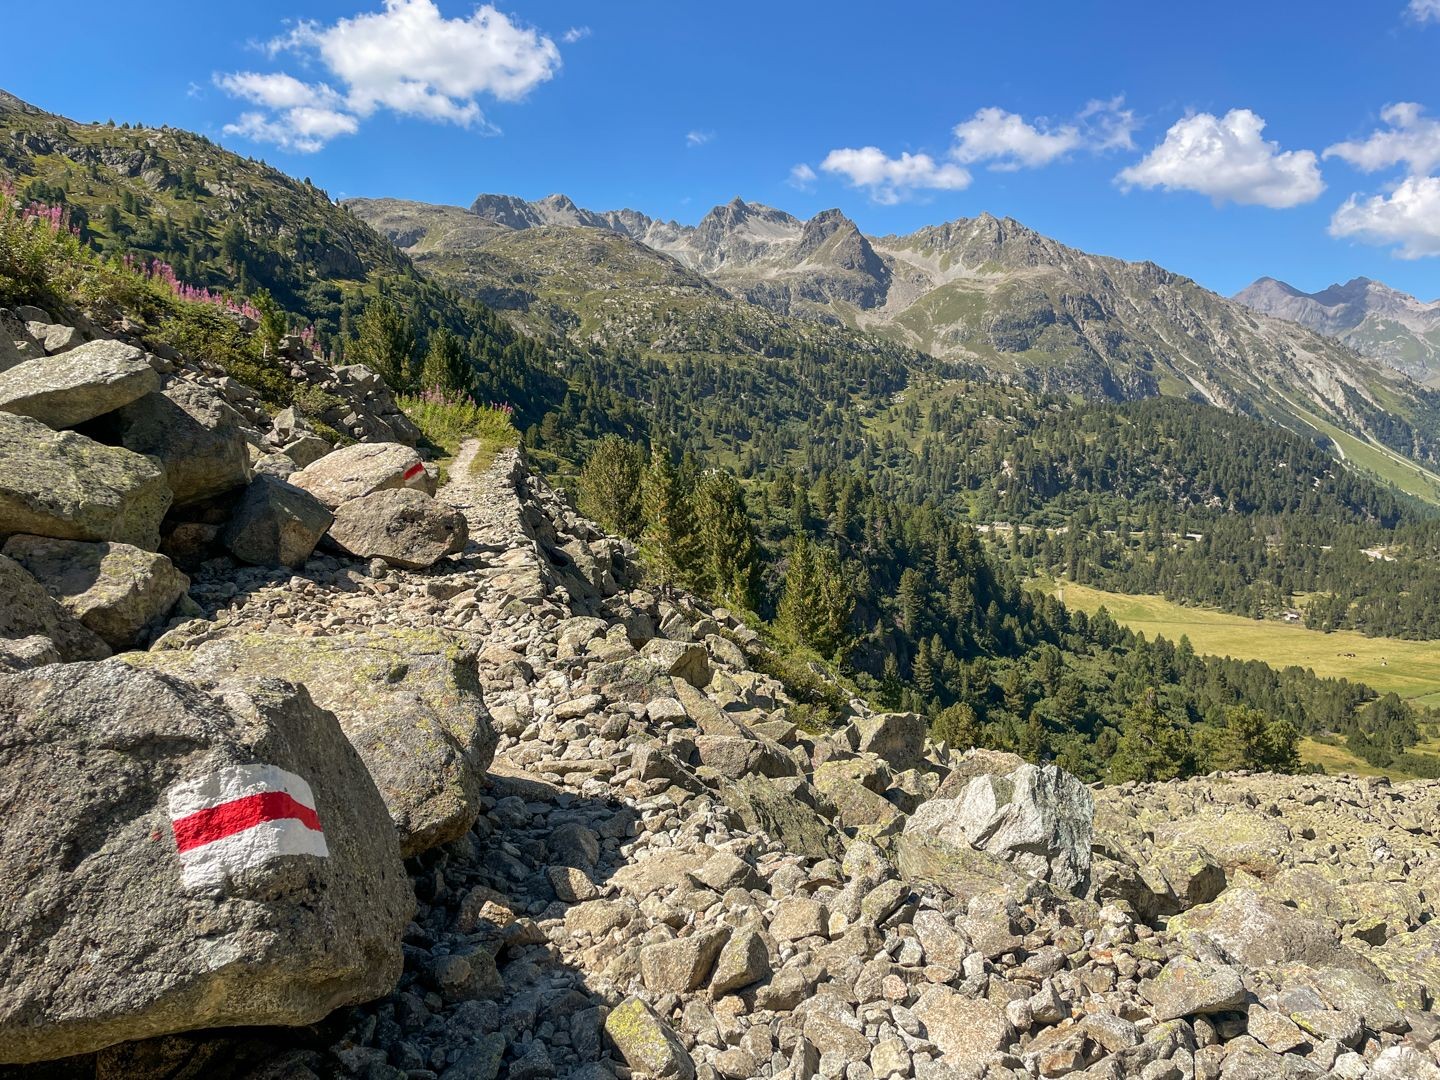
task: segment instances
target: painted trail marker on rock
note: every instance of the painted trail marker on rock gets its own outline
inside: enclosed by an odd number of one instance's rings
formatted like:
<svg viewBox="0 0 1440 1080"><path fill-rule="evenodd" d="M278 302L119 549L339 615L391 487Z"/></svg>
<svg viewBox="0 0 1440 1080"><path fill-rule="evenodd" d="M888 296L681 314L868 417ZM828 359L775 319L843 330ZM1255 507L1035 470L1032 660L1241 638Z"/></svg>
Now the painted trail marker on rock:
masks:
<svg viewBox="0 0 1440 1080"><path fill-rule="evenodd" d="M311 787L303 778L273 765L258 764L225 767L207 776L179 783L168 792L169 810L182 869L182 882L188 887L215 885L239 871L255 868L283 855L329 856Z"/></svg>
<svg viewBox="0 0 1440 1080"><path fill-rule="evenodd" d="M417 462L408 468L403 474L402 480L406 487L412 487L424 482L426 475L426 471L423 462Z"/></svg>

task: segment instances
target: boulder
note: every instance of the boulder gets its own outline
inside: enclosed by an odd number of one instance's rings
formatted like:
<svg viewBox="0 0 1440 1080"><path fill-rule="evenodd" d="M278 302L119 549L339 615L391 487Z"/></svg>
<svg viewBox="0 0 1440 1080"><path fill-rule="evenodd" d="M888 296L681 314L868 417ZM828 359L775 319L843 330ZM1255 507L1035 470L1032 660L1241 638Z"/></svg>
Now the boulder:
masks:
<svg viewBox="0 0 1440 1080"><path fill-rule="evenodd" d="M1057 768L1023 763L1003 775L986 771L973 776L955 798L934 798L920 805L905 826L905 832L935 836L954 846L963 843L1008 861L1031 876L1048 882L1058 889L1078 895L1084 891L1090 873L1094 803L1087 786L1076 777Z"/></svg>
<svg viewBox="0 0 1440 1080"><path fill-rule="evenodd" d="M1164 1021L1195 1015L1203 1015L1240 1009L1246 1001L1246 991L1239 973L1227 966L1181 956L1170 961L1155 978L1141 983L1140 994L1153 1005L1155 1018Z"/></svg>
<svg viewBox="0 0 1440 1080"><path fill-rule="evenodd" d="M625 999L608 1014L603 1027L623 1059L635 1073L659 1080L694 1080L696 1073L694 1062L684 1045L669 1026L662 1021L651 1007L639 998L631 996Z"/></svg>
<svg viewBox="0 0 1440 1080"><path fill-rule="evenodd" d="M433 496L435 487L418 454L413 448L394 442L355 443L329 453L303 468L291 478L293 482L313 494L332 511L350 500L361 498L378 491L408 487Z"/></svg>
<svg viewBox="0 0 1440 1080"><path fill-rule="evenodd" d="M990 1000L966 998L947 986L933 986L925 990L913 1008L913 1012L925 1026L927 1038L939 1047L946 1063L964 1075L978 1075L989 1056L1005 1048L1012 1038L1013 1030L1002 1008Z"/></svg>
<svg viewBox="0 0 1440 1080"><path fill-rule="evenodd" d="M109 660L0 676L0 714L7 718L7 735L0 748L0 792L5 792L6 826L0 833L0 869L7 883L0 919L0 1063L33 1062L87 1053L114 1043L200 1028L310 1024L342 1006L372 999L391 990L401 970L400 937L415 903L383 802L333 717L316 706L302 687L266 679L202 687ZM213 809L243 801L255 824Z"/></svg>
<svg viewBox="0 0 1440 1080"><path fill-rule="evenodd" d="M164 619L189 587L189 579L164 556L126 544L60 540L23 534L11 537L5 544L2 553L20 564L72 615L115 650L133 649L146 629Z"/></svg>
<svg viewBox="0 0 1440 1080"><path fill-rule="evenodd" d="M433 565L446 556L462 551L468 538L466 519L460 511L418 490L393 487L345 502L337 509L329 533L331 540L356 558L380 558L391 565L406 569L422 569ZM301 473L291 477L297 484Z"/></svg>
<svg viewBox="0 0 1440 1080"><path fill-rule="evenodd" d="M55 355L67 352L83 344L85 339L79 328L37 320L27 322L26 326L31 336L44 350L47 355Z"/></svg>
<svg viewBox="0 0 1440 1080"><path fill-rule="evenodd" d="M228 550L240 561L257 565L298 567L304 564L334 520L330 511L308 492L276 477L262 474L254 477L236 506L220 538Z"/></svg>
<svg viewBox="0 0 1440 1080"><path fill-rule="evenodd" d="M92 660L105 659L111 650L101 639L56 602L24 568L10 558L0 555L0 646L23 642L31 643L20 649L4 649L15 657L27 657L42 662ZM39 665L12 659L11 667L16 669ZM53 651L53 660L47 659L49 655L40 642L48 643Z"/></svg>
<svg viewBox="0 0 1440 1080"><path fill-rule="evenodd" d="M0 412L0 534L26 533L63 539L121 542L152 550L159 544L159 525L172 501L162 470L152 461L126 449L106 446L73 432L57 432L30 418Z"/></svg>
<svg viewBox="0 0 1440 1080"><path fill-rule="evenodd" d="M435 631L373 629L364 633L320 638L256 634L206 641L192 650L153 651L128 657L133 663L182 674L210 678L285 677L304 683L318 705L333 712L367 767L389 809L406 857L461 837L478 818L484 774L493 756L496 738L478 689L475 655Z"/></svg>
<svg viewBox="0 0 1440 1080"><path fill-rule="evenodd" d="M44 355L43 347L33 339L28 330L26 322L10 310L0 308L0 372L7 371L15 366Z"/></svg>
<svg viewBox="0 0 1440 1080"><path fill-rule="evenodd" d="M896 773L921 767L925 764L924 752L927 729L925 718L917 713L884 713L863 717L856 722L858 752L875 754L885 761Z"/></svg>
<svg viewBox="0 0 1440 1080"><path fill-rule="evenodd" d="M764 833L779 842L789 851L814 859L839 858L843 853L843 838L821 815L817 809L818 793L809 784L797 779L776 779L760 776L747 776L737 782L722 785L718 792L723 801L738 814L747 830Z"/></svg>
<svg viewBox="0 0 1440 1080"><path fill-rule="evenodd" d="M61 355L29 360L0 373L0 411L29 416L53 428L69 428L111 412L159 389L159 376L136 347L115 340L100 340L81 345Z"/></svg>
<svg viewBox="0 0 1440 1080"><path fill-rule="evenodd" d="M177 507L194 503L243 487L250 479L248 444L243 434L244 420L221 396L206 387L183 381L174 383L162 393L148 394L98 422L104 434L133 452L155 457L162 464Z"/></svg>
<svg viewBox="0 0 1440 1080"><path fill-rule="evenodd" d="M1188 930L1203 932L1222 948L1229 958L1252 968L1280 965L1297 962L1319 967L1333 965L1373 968L1341 945L1335 926L1308 917L1275 899L1249 887L1231 887L1210 903L1197 906L1173 918L1168 928L1177 933Z"/></svg>
<svg viewBox="0 0 1440 1080"><path fill-rule="evenodd" d="M300 469L305 468L331 453L334 448L322 438L312 435L303 435L281 446L281 453L287 457Z"/></svg>

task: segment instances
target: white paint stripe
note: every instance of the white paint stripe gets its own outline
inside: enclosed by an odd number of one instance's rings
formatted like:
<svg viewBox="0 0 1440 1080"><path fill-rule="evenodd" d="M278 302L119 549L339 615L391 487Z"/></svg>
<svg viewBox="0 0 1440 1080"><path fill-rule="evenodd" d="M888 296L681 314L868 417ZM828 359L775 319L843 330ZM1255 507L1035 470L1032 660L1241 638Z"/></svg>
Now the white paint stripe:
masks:
<svg viewBox="0 0 1440 1080"><path fill-rule="evenodd" d="M169 810L173 821L205 809L251 795L272 791L286 791L296 802L315 810L314 796L309 784L300 776L269 764L226 766L206 776L178 783L168 791Z"/></svg>
<svg viewBox="0 0 1440 1080"><path fill-rule="evenodd" d="M220 884L239 871L255 868L282 856L305 855L326 858L329 854L324 834L310 829L294 818L260 823L249 829L181 853L182 881L186 887L207 886Z"/></svg>

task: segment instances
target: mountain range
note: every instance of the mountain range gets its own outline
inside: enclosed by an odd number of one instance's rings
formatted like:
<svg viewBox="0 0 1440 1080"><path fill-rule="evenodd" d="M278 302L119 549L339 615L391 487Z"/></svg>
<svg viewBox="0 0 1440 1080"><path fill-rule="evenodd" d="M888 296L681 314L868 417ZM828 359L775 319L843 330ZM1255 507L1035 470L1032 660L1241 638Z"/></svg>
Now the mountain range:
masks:
<svg viewBox="0 0 1440 1080"><path fill-rule="evenodd" d="M826 210L807 220L739 198L713 209L694 226L656 219L635 210L590 211L561 194L530 202L510 195L484 194L466 208L387 199L352 199L345 205L408 252L420 268L483 301L531 333L558 333L584 345L669 357L703 346L705 326L790 320L788 326L828 326L893 342L940 359L1045 390L1109 401L1175 395L1278 421L1293 429L1342 441L1341 450L1435 461L1432 418L1440 398L1393 369L1294 321L1268 316L1149 262L1133 263L1075 250L1010 219L983 214L897 236L868 237L839 210Z"/></svg>
<svg viewBox="0 0 1440 1080"><path fill-rule="evenodd" d="M1274 278L1262 277L1235 295L1234 299L1259 312L1295 322L1352 346L1359 353L1382 361L1420 381L1440 385L1440 299L1427 303L1378 281L1361 277L1309 294Z"/></svg>

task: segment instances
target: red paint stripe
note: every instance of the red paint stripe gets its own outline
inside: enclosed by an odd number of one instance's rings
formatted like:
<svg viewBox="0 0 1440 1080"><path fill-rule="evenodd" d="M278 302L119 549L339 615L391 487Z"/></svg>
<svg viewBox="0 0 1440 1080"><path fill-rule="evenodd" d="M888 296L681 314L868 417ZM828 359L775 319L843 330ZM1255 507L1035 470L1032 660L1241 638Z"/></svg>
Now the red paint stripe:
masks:
<svg viewBox="0 0 1440 1080"><path fill-rule="evenodd" d="M425 471L423 463L416 463L403 474L403 479L407 481L417 476Z"/></svg>
<svg viewBox="0 0 1440 1080"><path fill-rule="evenodd" d="M248 796L199 811L173 821L173 827L179 851L183 852L240 832L267 821L294 819L313 831L322 831L316 811L296 801L289 793L281 791L267 791Z"/></svg>

